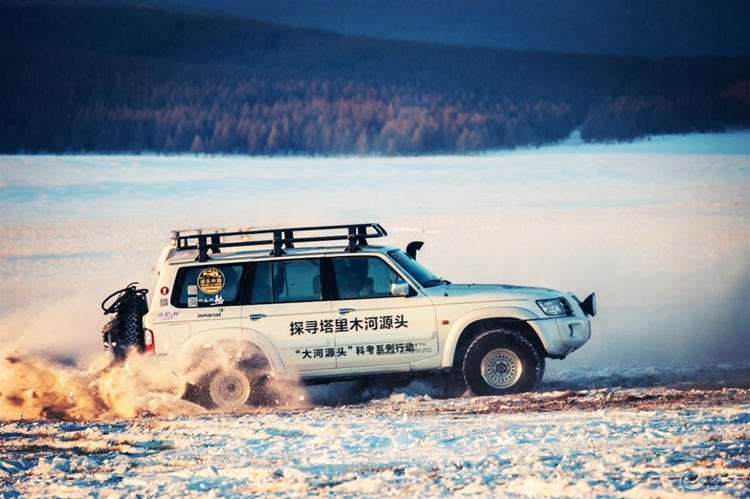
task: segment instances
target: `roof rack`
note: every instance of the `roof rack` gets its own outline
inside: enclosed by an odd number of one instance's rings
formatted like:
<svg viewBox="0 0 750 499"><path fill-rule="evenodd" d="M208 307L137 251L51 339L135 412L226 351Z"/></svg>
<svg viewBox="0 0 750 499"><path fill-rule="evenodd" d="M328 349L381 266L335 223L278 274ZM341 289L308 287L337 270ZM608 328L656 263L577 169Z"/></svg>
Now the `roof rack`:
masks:
<svg viewBox="0 0 750 499"><path fill-rule="evenodd" d="M308 227L264 229L252 230L198 229L172 232L172 241L177 251L192 250L198 250L197 261L204 262L211 259L207 252L220 253L220 248L252 246L273 245L272 256L279 256L285 254L283 248L294 248L294 243L301 243L343 240L349 241L344 251L349 252L356 252L360 250L360 246L368 246L367 238L388 236L386 231L379 223L366 223L362 224L352 224ZM296 235L302 232L317 232L322 234L302 236ZM250 236L264 236L269 238L250 239Z"/></svg>

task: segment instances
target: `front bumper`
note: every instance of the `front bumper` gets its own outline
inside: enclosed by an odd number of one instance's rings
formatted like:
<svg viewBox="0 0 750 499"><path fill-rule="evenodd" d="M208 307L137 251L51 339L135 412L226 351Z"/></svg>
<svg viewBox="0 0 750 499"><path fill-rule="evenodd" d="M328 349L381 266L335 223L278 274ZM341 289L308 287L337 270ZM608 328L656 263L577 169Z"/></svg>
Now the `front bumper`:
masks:
<svg viewBox="0 0 750 499"><path fill-rule="evenodd" d="M563 318L556 318L533 320L528 322L537 332L539 337L543 344L548 356L555 358L563 358L583 345L591 338L591 329L589 320L585 318L575 317L567 317Z"/></svg>
<svg viewBox="0 0 750 499"><path fill-rule="evenodd" d="M573 295L565 296L572 308L572 315L531 320L527 322L537 331L539 337L543 344L548 355L553 358L562 358L576 350L586 343L591 338L591 326L589 316L581 307L581 302ZM593 294L590 295L593 313L596 314Z"/></svg>

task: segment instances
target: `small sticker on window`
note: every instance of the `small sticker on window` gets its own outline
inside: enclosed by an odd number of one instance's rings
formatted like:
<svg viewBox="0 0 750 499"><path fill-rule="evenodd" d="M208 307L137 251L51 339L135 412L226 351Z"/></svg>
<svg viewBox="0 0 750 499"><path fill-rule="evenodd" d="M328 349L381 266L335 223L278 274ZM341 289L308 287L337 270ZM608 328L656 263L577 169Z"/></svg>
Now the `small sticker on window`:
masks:
<svg viewBox="0 0 750 499"><path fill-rule="evenodd" d="M188 285L187 288L187 294L190 295L197 295L198 293L198 286L196 285Z"/></svg>
<svg viewBox="0 0 750 499"><path fill-rule="evenodd" d="M187 303L188 307L197 307L198 305L198 301L197 297L188 297Z"/></svg>
<svg viewBox="0 0 750 499"><path fill-rule="evenodd" d="M197 282L198 287L203 293L211 295L217 294L223 289L225 282L224 274L219 269L213 268L207 268L198 275Z"/></svg>

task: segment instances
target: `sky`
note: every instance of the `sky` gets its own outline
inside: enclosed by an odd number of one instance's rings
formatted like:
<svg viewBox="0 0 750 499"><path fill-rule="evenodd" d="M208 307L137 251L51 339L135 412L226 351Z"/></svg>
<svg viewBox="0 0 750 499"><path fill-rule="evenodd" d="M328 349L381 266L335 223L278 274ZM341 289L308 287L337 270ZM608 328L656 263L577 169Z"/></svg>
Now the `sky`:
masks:
<svg viewBox="0 0 750 499"><path fill-rule="evenodd" d="M165 6L180 9L248 17L299 27L309 27L355 35L508 49L535 50L644 56L658 58L671 56L750 55L750 37L746 34L750 21L750 1L740 0L355 0L52 0L58 3L112 3Z"/></svg>

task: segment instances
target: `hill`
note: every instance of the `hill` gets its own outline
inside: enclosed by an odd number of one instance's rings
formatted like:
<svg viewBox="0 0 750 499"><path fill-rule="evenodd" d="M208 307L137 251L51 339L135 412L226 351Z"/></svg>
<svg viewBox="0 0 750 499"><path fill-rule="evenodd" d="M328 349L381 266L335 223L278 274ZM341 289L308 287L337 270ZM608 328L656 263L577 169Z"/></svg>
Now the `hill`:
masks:
<svg viewBox="0 0 750 499"><path fill-rule="evenodd" d="M185 14L156 8L97 5L18 5L0 5L0 152L192 152L264 154L409 154L452 153L545 144L561 140L578 127L586 141L630 140L651 134L722 130L750 126L750 58L732 57L650 59L637 57L510 51L375 39L210 15Z"/></svg>

